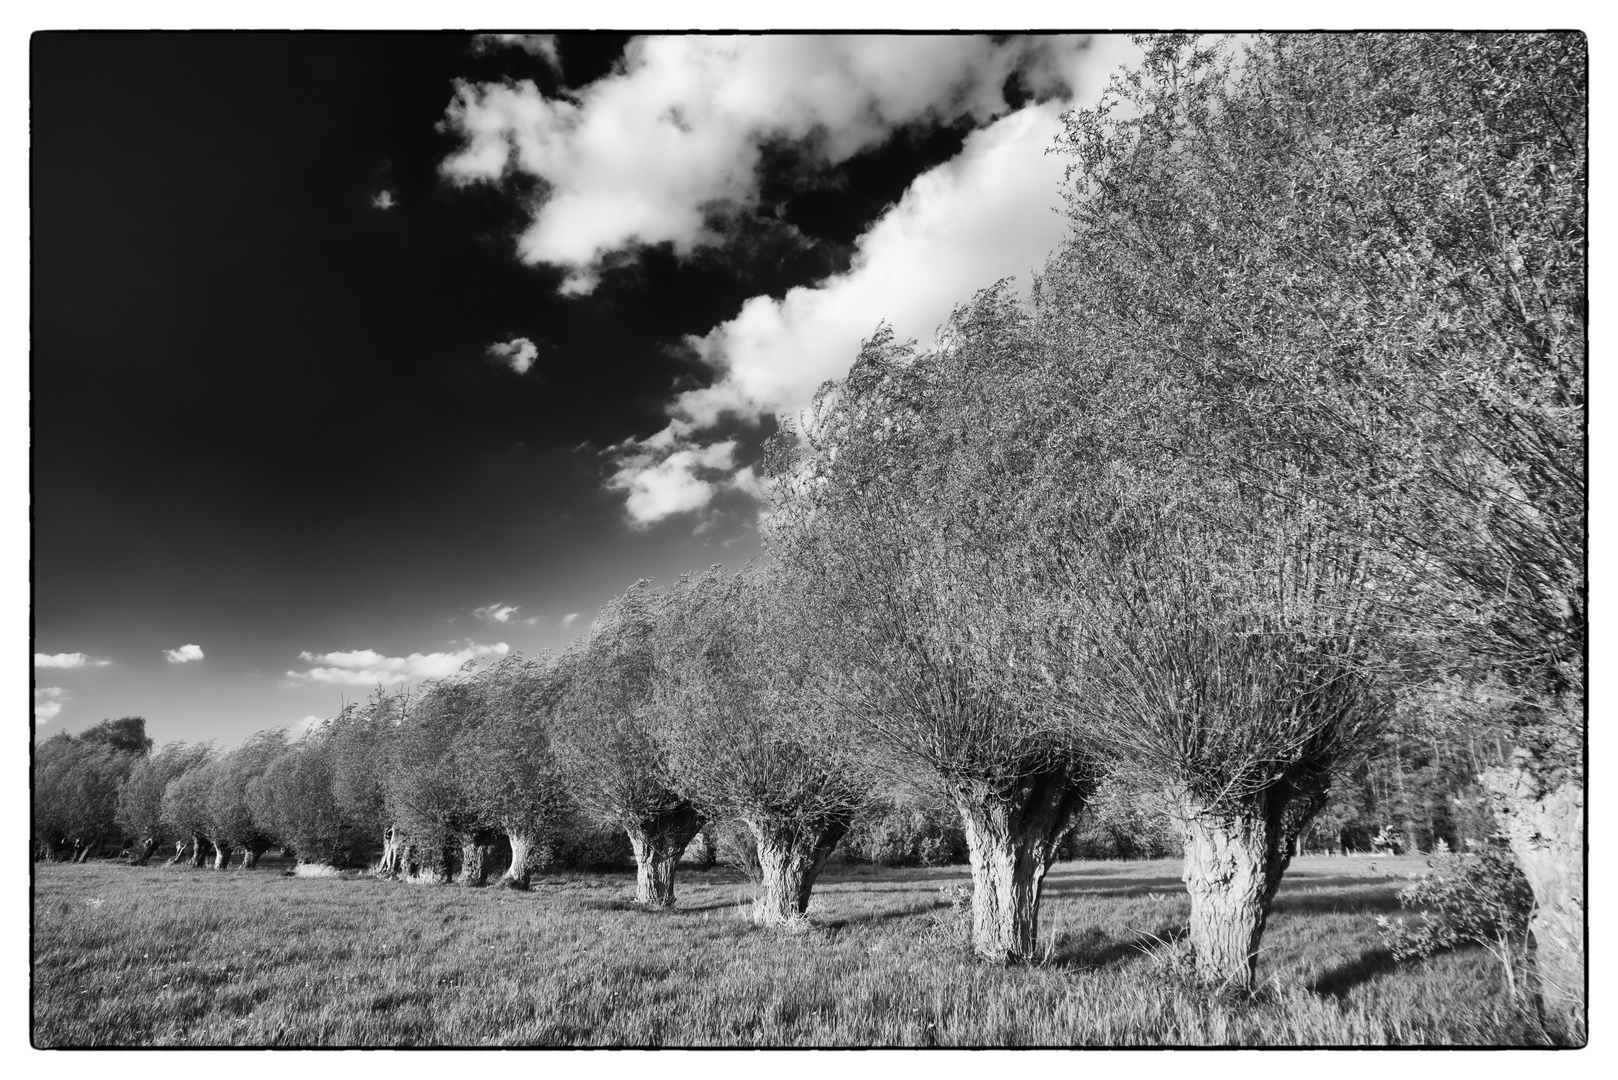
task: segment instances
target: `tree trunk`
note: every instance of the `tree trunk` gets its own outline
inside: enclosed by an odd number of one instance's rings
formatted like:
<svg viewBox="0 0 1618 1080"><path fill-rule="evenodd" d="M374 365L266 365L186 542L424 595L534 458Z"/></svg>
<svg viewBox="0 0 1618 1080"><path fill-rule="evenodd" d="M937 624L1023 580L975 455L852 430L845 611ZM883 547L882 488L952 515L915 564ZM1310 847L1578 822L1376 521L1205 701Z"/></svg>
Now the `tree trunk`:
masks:
<svg viewBox="0 0 1618 1080"><path fill-rule="evenodd" d="M456 834L460 846L461 864L456 883L468 887L481 887L485 885L489 869L490 854L495 834L484 829L471 832Z"/></svg>
<svg viewBox="0 0 1618 1080"><path fill-rule="evenodd" d="M209 843L208 839L200 834L194 834L192 840L192 851L189 864L194 868L202 868L205 861L204 845Z"/></svg>
<svg viewBox="0 0 1618 1080"><path fill-rule="evenodd" d="M240 865L240 869L245 870L255 869L263 850L250 847L243 850L243 857Z"/></svg>
<svg viewBox="0 0 1618 1080"><path fill-rule="evenodd" d="M131 861L133 865L146 866L158 845L156 837L148 837L138 842L134 857Z"/></svg>
<svg viewBox="0 0 1618 1080"><path fill-rule="evenodd" d="M511 861L499 884L515 889L528 890L531 886L532 872L543 862L546 846L521 828L513 828L506 831L511 851Z"/></svg>
<svg viewBox="0 0 1618 1080"><path fill-rule="evenodd" d="M1190 935L1199 976L1210 983L1247 990L1255 984L1257 957L1273 898L1291 858L1293 842L1326 801L1323 782L1316 781L1300 787L1284 779L1233 807L1208 807L1189 795L1180 800L1185 842L1183 879L1191 899Z"/></svg>
<svg viewBox="0 0 1618 1080"><path fill-rule="evenodd" d="M399 878L404 872L404 844L395 827L391 826L384 830L383 839L382 856L375 873L377 877L390 878Z"/></svg>
<svg viewBox="0 0 1618 1080"><path fill-rule="evenodd" d="M212 869L223 870L227 868L233 849L228 845L216 840L214 841L215 857Z"/></svg>
<svg viewBox="0 0 1618 1080"><path fill-rule="evenodd" d="M952 794L963 819L973 876L973 945L977 956L999 963L1028 961L1036 956L1039 899L1043 878L1054 861L1058 847L1093 790L1093 784L1062 770L1024 778L1008 792L993 792L981 784L960 785Z"/></svg>
<svg viewBox="0 0 1618 1080"><path fill-rule="evenodd" d="M1529 928L1534 942L1535 996L1543 1019L1556 1035L1578 1046L1586 1040L1585 992L1584 879L1584 785L1576 775L1557 775L1542 767L1528 751L1518 751L1507 767L1489 770L1482 778L1491 795L1496 815L1533 893L1537 908Z"/></svg>
<svg viewBox="0 0 1618 1080"><path fill-rule="evenodd" d="M173 856L167 861L166 865L176 865L181 862L189 845L189 841L181 839L175 842L175 851Z"/></svg>
<svg viewBox="0 0 1618 1080"><path fill-rule="evenodd" d="M654 909L671 907L674 902L674 882L675 868L686 847L704 824L703 818L690 804L681 802L675 809L636 822L626 828L637 864L637 888L635 903Z"/></svg>
<svg viewBox="0 0 1618 1080"><path fill-rule="evenodd" d="M848 831L852 818L841 816L821 823L819 828L797 829L775 825L767 821L747 821L755 837L762 878L760 894L754 906L754 922L765 927L785 925L806 914L814 883L834 847Z"/></svg>

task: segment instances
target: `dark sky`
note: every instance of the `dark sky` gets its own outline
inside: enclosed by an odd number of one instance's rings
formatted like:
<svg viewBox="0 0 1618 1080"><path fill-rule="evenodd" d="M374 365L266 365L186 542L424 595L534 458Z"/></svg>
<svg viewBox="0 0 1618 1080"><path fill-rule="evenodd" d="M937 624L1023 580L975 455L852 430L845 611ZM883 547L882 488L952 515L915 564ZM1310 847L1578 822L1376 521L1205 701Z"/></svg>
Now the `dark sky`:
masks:
<svg viewBox="0 0 1618 1080"><path fill-rule="evenodd" d="M34 652L84 657L34 669L54 730L78 730L104 717L143 713L155 737L236 741L254 730L330 713L366 686L307 677L319 654L373 650L378 662L496 644L523 651L562 645L633 579L745 560L758 550L750 499L717 497L699 513L632 522L608 480L622 463L610 448L664 429L675 394L716 380L685 340L733 320L749 297L770 297L850 271L862 232L893 208L919 173L953 160L987 117L939 115L895 125L848 157L819 151L829 132L758 138L749 198L705 207L724 241L680 251L674 243L641 244L602 260L599 285L585 297L557 294L567 268L517 258L515 240L553 189L548 179L511 172L501 183L450 184L439 168L464 142L445 120L457 79L491 86L528 78L547 99L623 70L624 37L564 35L554 43L562 70L524 48L479 48L464 34L39 34L31 46L32 356L31 360ZM710 428L739 438L734 467L751 463L771 422L762 411ZM519 373L489 354L490 344L519 338L537 343L533 369ZM163 653L191 643L205 659L173 663ZM1008 110L1028 99L1013 80L1004 89ZM502 620L476 608L516 605Z"/></svg>

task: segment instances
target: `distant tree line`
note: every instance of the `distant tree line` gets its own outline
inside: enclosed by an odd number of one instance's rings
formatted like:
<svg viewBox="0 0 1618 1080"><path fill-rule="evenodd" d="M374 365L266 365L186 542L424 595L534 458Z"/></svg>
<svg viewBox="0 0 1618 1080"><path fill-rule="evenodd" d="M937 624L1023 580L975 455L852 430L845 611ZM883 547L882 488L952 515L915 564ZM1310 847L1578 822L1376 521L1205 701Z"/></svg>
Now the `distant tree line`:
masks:
<svg viewBox="0 0 1618 1080"><path fill-rule="evenodd" d="M234 750L118 743L105 733L43 742L36 753L36 829L47 854L71 853L119 830L138 841L137 862L176 839L248 864L277 841L322 865L372 860L380 875L480 885L493 873L522 888L587 824L621 831L637 865L637 900L651 908L673 904L676 866L692 840L733 825L760 882L755 918L770 925L800 917L833 850L896 861L970 860L975 951L997 961L1033 955L1042 878L1062 854L1184 854L1197 968L1212 981L1251 987L1271 902L1290 858L1307 847L1510 845L1532 886L1546 1014L1574 1029L1582 1023L1585 580L1585 43L1580 35L1260 35L1240 54L1181 35L1144 39L1145 61L1115 78L1099 106L1065 116L1067 238L1022 299L1004 282L969 299L925 350L878 327L845 376L767 444L766 558L738 573L715 567L661 588L637 582L561 655L511 659L352 706L295 742L267 733Z"/></svg>

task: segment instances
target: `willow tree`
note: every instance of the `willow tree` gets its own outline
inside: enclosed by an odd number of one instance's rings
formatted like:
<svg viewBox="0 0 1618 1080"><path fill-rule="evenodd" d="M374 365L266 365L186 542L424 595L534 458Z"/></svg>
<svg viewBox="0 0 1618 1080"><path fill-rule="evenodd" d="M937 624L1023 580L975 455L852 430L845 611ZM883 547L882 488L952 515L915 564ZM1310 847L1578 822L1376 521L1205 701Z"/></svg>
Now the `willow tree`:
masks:
<svg viewBox="0 0 1618 1080"><path fill-rule="evenodd" d="M644 579L606 605L587 633L560 657L555 672L555 693L550 697L552 743L569 790L586 812L604 824L626 830L637 862L636 902L653 909L673 906L675 869L681 855L706 822L700 810L678 789L665 751L656 738L657 725L651 712L657 676L655 637L667 625L664 598Z"/></svg>
<svg viewBox="0 0 1618 1080"><path fill-rule="evenodd" d="M926 351L896 341L885 327L866 343L846 379L824 388L801 432L787 425L770 446L768 465L775 492L764 530L768 547L805 601L803 638L842 682L836 700L855 743L872 748L882 766L926 781L958 809L966 832L973 871L974 946L979 955L1000 960L1026 958L1036 949L1038 897L1058 847L1098 780L1082 729L1049 707L1015 670L1017 643L1029 634L1041 583L1027 574L1030 515L1040 512L1017 478L1038 464L1037 451L1052 434L1034 391L1035 377L1049 362L1045 343L1007 289L1000 286L956 313L937 347Z"/></svg>
<svg viewBox="0 0 1618 1080"><path fill-rule="evenodd" d="M457 784L478 818L500 829L508 839L512 857L501 883L521 890L530 887L532 872L544 864L570 820L573 807L564 786L547 727L549 697L554 692L553 657L508 657L477 675L471 682L478 704L478 721L463 727L451 747Z"/></svg>
<svg viewBox="0 0 1618 1080"><path fill-rule="evenodd" d="M390 739L386 778L387 799L394 830L403 840L400 873L412 880L480 886L486 882L490 849L499 836L496 826L483 815L464 784L455 757L456 744L468 730L481 722L483 706L471 664L454 675L425 683L404 709L401 721Z"/></svg>
<svg viewBox="0 0 1618 1080"><path fill-rule="evenodd" d="M209 760L174 777L164 788L161 805L162 819L168 829L182 838L169 864L175 864L185 858L186 846L190 849L189 864L199 869L204 863L206 847L209 843L210 816L208 803L214 776L214 761Z"/></svg>
<svg viewBox="0 0 1618 1080"><path fill-rule="evenodd" d="M734 574L718 567L682 578L667 594L667 629L658 636L654 705L659 743L666 749L675 785L712 818L744 821L754 836L762 880L753 918L762 925L781 925L805 915L816 879L867 797L870 784L862 753L831 714L832 684L803 637L802 605L781 580L758 567Z"/></svg>
<svg viewBox="0 0 1618 1080"><path fill-rule="evenodd" d="M1074 155L1067 209L1073 228L1060 273L1075 304L1194 384L1248 439L1226 469L1257 485L1306 455L1311 482L1293 489L1315 506L1374 496L1375 515L1353 523L1370 560L1423 566L1400 599L1407 620L1400 645L1425 680L1497 681L1515 688L1518 753L1493 778L1512 845L1537 894L1535 933L1548 1010L1577 1034L1583 982L1583 658L1587 636L1585 573L1586 41L1578 34L1258 36L1235 66L1229 50L1180 37L1146 40L1146 62L1115 81L1100 108L1069 114L1064 148Z"/></svg>
<svg viewBox="0 0 1618 1080"><path fill-rule="evenodd" d="M116 810L120 784L144 753L117 747L105 741L89 741L63 733L43 742L35 752L33 774L34 826L37 839L49 859L65 856L75 862L87 861L99 851L104 840L117 832Z"/></svg>
<svg viewBox="0 0 1618 1080"><path fill-rule="evenodd" d="M137 760L118 790L116 817L119 826L135 839L135 849L132 860L136 865L147 865L153 852L170 838L171 826L163 815L163 795L169 783L177 777L206 763L214 755L211 743L172 742L150 756Z"/></svg>
<svg viewBox="0 0 1618 1080"><path fill-rule="evenodd" d="M1084 568L1065 583L1058 573L1047 634L1030 649L1054 679L1053 696L1088 721L1119 770L1171 796L1184 834L1184 878L1191 900L1190 938L1199 974L1211 982L1250 989L1272 901L1298 841L1327 802L1333 777L1358 762L1382 733L1389 706L1387 673L1378 650L1377 606L1361 553L1312 521L1234 484L1211 482L1160 484L1134 474L1106 495L1087 499L1091 512L1066 540L1053 542L1053 563L1065 569ZM1042 655L1044 643L1066 634L1066 656Z"/></svg>
<svg viewBox="0 0 1618 1080"><path fill-rule="evenodd" d="M255 814L249 794L249 786L264 774L274 761L287 752L288 740L284 729L257 732L237 748L222 755L197 773L206 778L207 788L204 797L204 831L215 847L214 869L225 870L234 851L242 852L241 869L254 869L261 855L281 839Z"/></svg>
<svg viewBox="0 0 1618 1080"><path fill-rule="evenodd" d="M300 865L339 867L352 863L371 845L375 830L371 823L345 807L334 782L337 768L330 720L312 729L273 761L247 785L247 801L260 830L291 846Z"/></svg>

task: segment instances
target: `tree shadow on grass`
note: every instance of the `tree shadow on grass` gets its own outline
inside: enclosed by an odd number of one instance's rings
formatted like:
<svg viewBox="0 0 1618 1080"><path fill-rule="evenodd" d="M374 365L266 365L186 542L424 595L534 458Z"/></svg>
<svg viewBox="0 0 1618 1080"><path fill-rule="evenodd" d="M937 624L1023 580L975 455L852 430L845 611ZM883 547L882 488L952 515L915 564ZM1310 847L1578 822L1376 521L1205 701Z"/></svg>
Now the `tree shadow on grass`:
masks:
<svg viewBox="0 0 1618 1080"><path fill-rule="evenodd" d="M1155 893L1184 893L1184 884L1180 877L1133 878L1129 877L1088 877L1080 875L1065 875L1059 878L1047 878L1041 894L1045 896L1090 896L1099 898L1114 897L1139 897Z"/></svg>
<svg viewBox="0 0 1618 1080"><path fill-rule="evenodd" d="M919 906L884 910L842 916L819 923L824 929L837 930L853 926L874 925L897 920L921 916L950 907L949 901L936 900Z"/></svg>
<svg viewBox="0 0 1618 1080"><path fill-rule="evenodd" d="M1178 920L1168 920L1148 930L1133 930L1127 938L1115 939L1094 926L1076 934L1062 935L1049 959L1049 966L1079 970L1100 970L1143 958L1155 945L1173 940L1185 932L1185 926Z"/></svg>
<svg viewBox="0 0 1618 1080"><path fill-rule="evenodd" d="M1309 988L1313 993L1343 998L1350 989L1395 970L1396 962L1391 952L1384 947L1375 947L1367 950L1354 960L1343 963L1322 974Z"/></svg>

